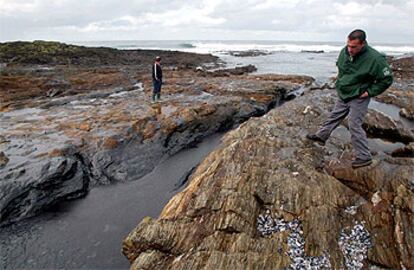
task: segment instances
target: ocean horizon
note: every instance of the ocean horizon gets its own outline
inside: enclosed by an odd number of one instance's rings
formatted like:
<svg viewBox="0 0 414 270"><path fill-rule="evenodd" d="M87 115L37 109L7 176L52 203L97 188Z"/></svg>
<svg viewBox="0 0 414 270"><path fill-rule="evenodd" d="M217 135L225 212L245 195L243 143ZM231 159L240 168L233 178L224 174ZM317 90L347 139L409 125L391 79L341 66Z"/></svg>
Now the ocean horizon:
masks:
<svg viewBox="0 0 414 270"><path fill-rule="evenodd" d="M282 41L260 40L114 40L110 41L100 41L68 42L76 45L91 46L95 47L100 46L126 50L141 49L150 50L161 50L178 51L204 54L209 53L219 57L225 63L228 68L247 65L251 64L257 67L257 71L253 74L265 74L270 73L285 74L306 75L314 77L317 81L324 82L336 75L336 59L340 50L345 46L345 42L322 42L300 41ZM398 57L405 55L414 54L414 44L368 43L373 47L386 55ZM235 52L246 52L248 51L256 51L260 53L254 56L240 57L233 54Z"/></svg>
<svg viewBox="0 0 414 270"><path fill-rule="evenodd" d="M257 50L269 52L297 52L308 51L338 52L345 46L346 42L306 41L288 41L266 40L102 40L100 41L68 41L68 43L86 46L103 46L121 49L143 49L166 50L174 50L198 53L212 53L234 51L242 51ZM390 43L370 43L368 40L368 44L384 54L391 55L401 55L409 53L414 53L414 44Z"/></svg>

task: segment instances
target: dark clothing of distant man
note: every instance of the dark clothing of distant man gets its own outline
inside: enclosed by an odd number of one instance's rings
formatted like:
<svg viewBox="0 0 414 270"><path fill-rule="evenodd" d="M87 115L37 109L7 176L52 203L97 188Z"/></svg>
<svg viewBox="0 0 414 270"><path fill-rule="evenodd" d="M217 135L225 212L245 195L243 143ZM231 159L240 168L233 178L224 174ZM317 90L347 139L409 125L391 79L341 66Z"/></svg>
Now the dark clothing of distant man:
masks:
<svg viewBox="0 0 414 270"><path fill-rule="evenodd" d="M154 102L157 100L155 99L160 100L160 98L162 82L163 75L162 74L162 68L160 62L161 62L161 58L160 57L156 57L155 61L152 67L152 71L153 87L152 101Z"/></svg>
<svg viewBox="0 0 414 270"><path fill-rule="evenodd" d="M341 50L337 61L338 73L336 84L336 89L339 97L336 102L335 107L321 128L314 134L308 134L306 137L323 145L333 131L347 115L348 116L349 130L351 134L351 142L357 157L352 162L352 167L355 168L371 165L372 159L368 145L366 134L362 127L363 122L368 109L370 98L378 95L385 91L393 82L393 77L389 66L384 55L381 54L367 44L365 32L361 30L354 30L348 36L347 46Z"/></svg>

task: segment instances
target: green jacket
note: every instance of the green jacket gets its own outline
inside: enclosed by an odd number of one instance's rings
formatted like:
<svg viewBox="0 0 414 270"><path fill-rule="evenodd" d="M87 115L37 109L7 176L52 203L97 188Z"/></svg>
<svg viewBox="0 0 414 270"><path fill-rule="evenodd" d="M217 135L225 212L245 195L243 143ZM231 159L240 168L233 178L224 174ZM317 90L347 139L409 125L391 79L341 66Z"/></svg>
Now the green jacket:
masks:
<svg viewBox="0 0 414 270"><path fill-rule="evenodd" d="M353 57L350 56L347 47L343 48L340 53L337 61L338 73L338 77L336 83L336 89L340 98L346 102L359 96L366 90L371 97L379 95L387 89L393 82L393 77L389 66L385 58L385 56L366 44L359 54Z"/></svg>

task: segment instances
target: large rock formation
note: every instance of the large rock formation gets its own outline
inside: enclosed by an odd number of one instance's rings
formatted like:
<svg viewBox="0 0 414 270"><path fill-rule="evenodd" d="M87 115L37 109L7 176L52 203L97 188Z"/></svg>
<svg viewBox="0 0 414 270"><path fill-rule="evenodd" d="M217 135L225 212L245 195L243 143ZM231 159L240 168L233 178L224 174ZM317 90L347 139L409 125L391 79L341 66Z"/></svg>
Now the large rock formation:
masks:
<svg viewBox="0 0 414 270"><path fill-rule="evenodd" d="M235 77L231 71L210 73L199 73L191 67L200 64L200 59L211 60L215 57L186 55L189 68L174 65L184 54L179 54L164 66L166 83L162 91L163 102L150 104L151 75L146 68L133 65L126 66L122 65L108 67L104 65L86 67L56 66L54 62L48 66L32 66L14 64L5 68L0 76L5 85L0 85L0 96L7 101L1 116L0 167L0 225L34 215L42 209L60 201L84 196L93 185L136 180L152 170L165 156L173 154L186 147L190 147L205 137L216 132L226 130L253 116L260 116L282 101L285 96L312 82L312 78L301 76L286 77L276 76L258 77L241 75ZM113 55L112 60L118 63L120 51L108 49ZM29 86L28 96L19 94ZM31 80L39 80L37 84L31 84ZM19 74L31 79L22 79ZM138 52L127 52L138 56Z"/></svg>
<svg viewBox="0 0 414 270"><path fill-rule="evenodd" d="M176 196L167 204L157 220L146 218L139 225L124 241L123 252L132 264L130 269L283 269L289 266L293 269L312 269L297 266L314 263L315 269L348 269L361 269L362 265L374 265L390 269L413 269L414 217L414 161L409 158L393 158L380 152L374 156L375 161L371 166L354 170L350 166L351 155L349 141L339 132L335 132L324 148L305 139L305 134L316 129L333 105L333 94L328 91L314 91L271 111L264 117L251 119L226 135L220 147L208 156L191 177L188 187ZM268 211L278 220L269 222L267 229L262 225L270 218L262 216ZM260 232L272 230L270 226L276 226L273 233L264 237ZM300 250L303 236L305 242L303 254ZM364 249L369 251L366 259L364 255ZM294 222L301 222L302 228ZM351 228L354 233L348 234Z"/></svg>
<svg viewBox="0 0 414 270"><path fill-rule="evenodd" d="M396 120L391 117L384 114L375 110L369 110L369 111L364 121L363 127L364 126L368 134L370 134L374 137L388 139L386 140L408 143L414 141L414 134L412 130L404 126L400 121Z"/></svg>

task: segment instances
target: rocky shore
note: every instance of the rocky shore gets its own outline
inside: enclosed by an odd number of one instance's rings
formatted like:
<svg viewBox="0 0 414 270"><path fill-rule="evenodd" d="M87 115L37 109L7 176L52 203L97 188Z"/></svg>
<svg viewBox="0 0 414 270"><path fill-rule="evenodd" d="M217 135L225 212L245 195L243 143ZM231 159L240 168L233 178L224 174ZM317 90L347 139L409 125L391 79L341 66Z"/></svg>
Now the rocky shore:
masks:
<svg viewBox="0 0 414 270"><path fill-rule="evenodd" d="M382 154L376 155L374 165L354 171L350 165L350 144L336 133L325 148L314 145L304 138L306 133L313 130L327 114L328 109L333 104L332 94L316 91L288 103L258 119L251 120L226 136L221 147L208 156L193 175L187 188L171 200L157 220L145 219L124 241L124 253L132 263L132 269L283 269L291 264L292 258L287 255L289 248L286 244L289 232L281 232L270 237L262 237L258 231L258 216L269 210L277 217L290 221L297 218L302 221L305 243L304 249L307 256L320 256L327 254L333 269L343 269L345 262L338 241L341 230L351 228L355 222L361 222L370 234L373 242L364 265L380 265L388 269L410 269L414 267L413 255L414 165L412 158L395 158ZM312 107L304 115L307 106Z"/></svg>
<svg viewBox="0 0 414 270"><path fill-rule="evenodd" d="M333 91L316 89L277 108L260 118L251 119L225 136L221 147L210 154L191 176L189 186L171 200L157 219L145 218L139 225L124 241L123 252L131 263L131 269L414 269L414 177L414 165L411 151L414 140L413 131L383 113L370 109L364 126L372 141L380 137L392 141L402 143L403 147L390 154L373 148L374 162L371 166L355 170L351 168L352 149L347 131L343 126L335 132L324 148L304 139L307 133L315 130L326 117L333 104L335 97ZM403 87L392 90L409 103L412 89ZM402 82L413 78L402 77Z"/></svg>
<svg viewBox="0 0 414 270"><path fill-rule="evenodd" d="M217 67L217 59L210 55L198 55L175 52L145 51L120 51L103 48L95 49L69 46L78 53L68 54L66 45L40 42L40 45L35 43L14 44L33 51L56 50L48 64L44 64L44 54L30 58L30 53L10 58L10 44L1 44L0 62L4 62L1 74L0 96L2 100L1 142L0 201L0 224L7 224L34 215L43 209L60 201L85 196L90 188L97 185L136 180L151 171L162 159L198 142L204 137L219 131L226 130L254 116L260 116L282 101L285 96L303 86L311 84L314 79L304 76L268 76L264 77L246 76L244 69L208 71L208 67ZM166 82L163 88L162 102L155 104L149 102L151 87L150 69L153 57L158 54L163 57ZM81 59L83 50L93 58Z"/></svg>
<svg viewBox="0 0 414 270"><path fill-rule="evenodd" d="M181 182L189 185L167 204L158 219L145 218L124 240L122 250L134 269L312 269L363 269L371 266L389 269L414 269L414 180L412 112L414 97L412 66L413 58L390 59L397 80L391 89L379 97L379 101L397 106L402 119L397 119L371 108L363 126L368 133L375 162L369 167L353 170L350 165L352 155L346 123L336 130L324 148L305 140L305 135L319 126L333 106L335 94L329 85L316 85L312 77L288 75L249 75L254 66L223 70L215 56L173 52L92 48L37 41L39 42L0 43L0 227L35 215L59 202L84 197L94 186L138 180L168 157L214 133L235 128L226 134L221 145ZM152 61L157 54L162 57L165 76L161 102L150 104L152 86L150 72Z"/></svg>
<svg viewBox="0 0 414 270"><path fill-rule="evenodd" d="M389 61L393 71L394 75L395 81L391 88L385 93L377 98L382 102L392 104L398 106L400 109L400 114L401 116L414 121L414 64L414 57L401 57L399 58L391 58Z"/></svg>

